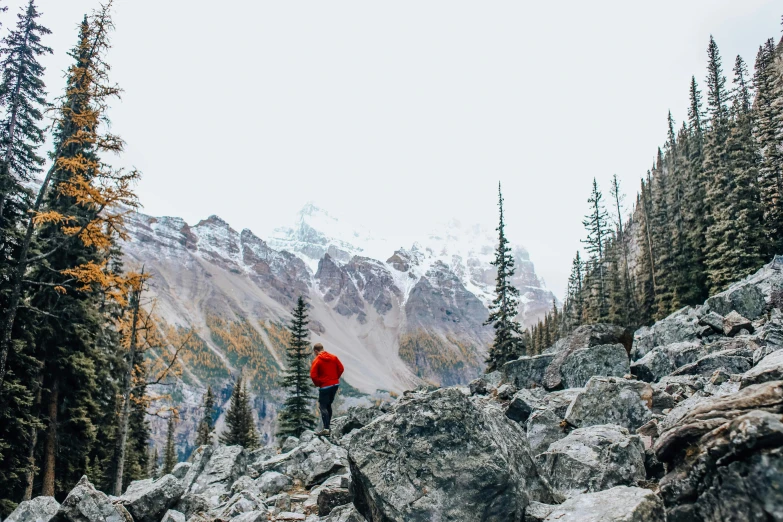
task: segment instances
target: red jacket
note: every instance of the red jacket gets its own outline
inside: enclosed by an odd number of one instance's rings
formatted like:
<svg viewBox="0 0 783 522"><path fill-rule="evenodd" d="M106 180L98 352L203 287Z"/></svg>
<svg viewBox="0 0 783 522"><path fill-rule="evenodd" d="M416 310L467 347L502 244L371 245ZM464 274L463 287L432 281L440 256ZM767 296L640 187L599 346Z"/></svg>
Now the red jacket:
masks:
<svg viewBox="0 0 783 522"><path fill-rule="evenodd" d="M344 368L338 357L325 351L321 351L312 363L310 374L312 381L316 387L322 388L338 384L340 377L344 372Z"/></svg>

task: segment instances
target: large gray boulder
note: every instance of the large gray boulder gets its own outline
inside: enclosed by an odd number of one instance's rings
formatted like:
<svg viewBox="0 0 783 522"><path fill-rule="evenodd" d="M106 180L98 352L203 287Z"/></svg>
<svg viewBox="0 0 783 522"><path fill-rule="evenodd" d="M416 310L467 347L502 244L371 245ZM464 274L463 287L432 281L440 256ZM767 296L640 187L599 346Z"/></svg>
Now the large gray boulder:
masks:
<svg viewBox="0 0 783 522"><path fill-rule="evenodd" d="M214 447L209 445L203 445L195 449L194 449L189 458L190 467L186 471L184 478L182 480L185 491L188 492L195 481L204 470L212 455Z"/></svg>
<svg viewBox="0 0 783 522"><path fill-rule="evenodd" d="M688 342L681 342L655 347L630 365L630 372L639 379L648 382L655 382L672 373L679 367L695 362L706 354L706 350L700 343Z"/></svg>
<svg viewBox="0 0 783 522"><path fill-rule="evenodd" d="M615 425L599 425L574 430L565 437L552 443L547 450L536 457L541 472L547 476L552 487L566 499L585 492L595 492L621 485L635 485L646 478L645 467L644 446L639 436L629 434L628 430Z"/></svg>
<svg viewBox="0 0 783 522"><path fill-rule="evenodd" d="M636 331L634 335L633 347L631 351L631 360L638 360L656 347L683 342L699 342L700 336L704 327L699 324L700 317L695 308L685 307L649 327L643 327Z"/></svg>
<svg viewBox="0 0 783 522"><path fill-rule="evenodd" d="M565 421L572 426L582 427L605 424L614 424L625 428L634 431L653 418L652 408L653 392L651 385L640 381L629 380L613 377L594 377L589 381L584 389L573 401L566 412Z"/></svg>
<svg viewBox="0 0 783 522"><path fill-rule="evenodd" d="M184 514L187 520L193 516L208 511L212 506L209 500L204 495L189 493L185 493L177 505L176 510Z"/></svg>
<svg viewBox="0 0 783 522"><path fill-rule="evenodd" d="M630 373L629 358L625 347L621 344L603 344L601 345L584 347L573 351L563 362L560 369L562 385L566 388L583 388L592 376L611 376L622 377Z"/></svg>
<svg viewBox="0 0 783 522"><path fill-rule="evenodd" d="M378 417L385 414L389 407L355 407L349 408L345 415L336 418L332 420L331 430L333 439L337 440L355 430L360 429L368 424Z"/></svg>
<svg viewBox="0 0 783 522"><path fill-rule="evenodd" d="M663 502L653 491L636 487L618 486L604 491L579 495L569 499L554 508L544 520L546 522L667 522Z"/></svg>
<svg viewBox="0 0 783 522"><path fill-rule="evenodd" d="M260 492L267 496L273 496L291 486L293 483L290 477L281 473L274 471L266 471L256 481L255 486Z"/></svg>
<svg viewBox="0 0 783 522"><path fill-rule="evenodd" d="M751 359L740 354L735 350L725 350L704 356L695 362L681 367L674 371L671 375L700 375L708 377L712 375L715 371L721 369L725 371L729 374L741 374L749 370L751 366Z"/></svg>
<svg viewBox="0 0 783 522"><path fill-rule="evenodd" d="M56 514L59 509L60 505L53 497L41 496L28 501L21 502L16 508L5 520L5 522L48 522Z"/></svg>
<svg viewBox="0 0 783 522"><path fill-rule="evenodd" d="M566 436L565 432L562 425L562 419L555 414L552 410L546 409L537 410L526 420L526 435L532 454L537 455L547 450L552 443Z"/></svg>
<svg viewBox="0 0 783 522"><path fill-rule="evenodd" d="M540 389L523 389L516 392L510 401L506 409L506 416L518 422L525 422L533 411L544 407L541 399L546 393Z"/></svg>
<svg viewBox="0 0 783 522"><path fill-rule="evenodd" d="M783 288L783 257L777 255L772 262L766 265L754 274L739 282L732 284L727 290L709 298L705 303L707 308L724 316L733 311L751 320L757 320L773 303L774 296Z"/></svg>
<svg viewBox="0 0 783 522"><path fill-rule="evenodd" d="M186 518L184 514L176 510L168 510L164 515L160 522L186 522Z"/></svg>
<svg viewBox="0 0 783 522"><path fill-rule="evenodd" d="M778 350L771 353L765 357L753 368L744 373L741 380L741 387L743 388L754 384L758 384L771 381L783 380L783 350Z"/></svg>
<svg viewBox="0 0 783 522"><path fill-rule="evenodd" d="M366 522L365 518L357 511L353 504L350 504L338 507L332 510L328 516L322 519L322 522Z"/></svg>
<svg viewBox="0 0 783 522"><path fill-rule="evenodd" d="M551 354L544 354L528 357L522 357L504 364L502 370L504 382L512 384L518 388L531 388L543 386L545 373L547 368L556 357Z"/></svg>
<svg viewBox="0 0 783 522"><path fill-rule="evenodd" d="M224 504L215 509L211 513L212 517L219 520L231 520L245 513L252 512L267 512L267 507L259 496L250 491L244 490L234 495Z"/></svg>
<svg viewBox="0 0 783 522"><path fill-rule="evenodd" d="M523 431L519 424L507 418L499 405L487 399L467 396L454 387L427 393L409 393L396 403L389 414L379 418L353 435L349 445L349 460L358 509L370 522L421 522L435 520L500 522L521 519L529 500L551 502L551 491L545 479L539 476Z"/></svg>
<svg viewBox="0 0 783 522"><path fill-rule="evenodd" d="M246 473L247 467L245 450L240 446L216 446L208 460L203 466L203 470L194 479L187 492L200 494L207 498L213 507L219 505L221 496L230 494L233 482ZM192 473L197 467L195 460L193 466L186 476L185 483Z"/></svg>
<svg viewBox="0 0 783 522"><path fill-rule="evenodd" d="M541 396L541 407L552 410L555 414L561 418L565 416L567 409L577 396L585 390L582 388L568 388L568 389L551 392Z"/></svg>
<svg viewBox="0 0 783 522"><path fill-rule="evenodd" d="M631 332L622 327L608 324L581 325L575 331L556 343L557 352L544 373L544 387L550 390L560 389L565 386L563 365L574 356L575 352L588 348L606 345L622 344L627 352L631 349L632 339ZM604 371L614 368L617 363L611 354L609 359L595 368ZM583 361L588 355L580 352L580 357ZM571 364L567 367L573 370L575 365Z"/></svg>
<svg viewBox="0 0 783 522"><path fill-rule="evenodd" d="M133 518L122 505L112 503L110 499L103 493L95 489L85 475L71 491L64 500L56 514L50 521L55 522L134 522Z"/></svg>
<svg viewBox="0 0 783 522"><path fill-rule="evenodd" d="M133 517L135 522L159 522L163 515L179 501L184 492L184 487L179 479L170 474L155 480L150 479L132 482L124 494L115 501L124 506Z"/></svg>
<svg viewBox="0 0 783 522"><path fill-rule="evenodd" d="M783 519L783 457L783 425L779 406L777 414L759 410L753 410L738 416L714 429L707 431L697 439L683 435L679 451L666 452L669 472L660 482L661 494L667 507L668 519L675 522L684 521L716 522L721 521L762 521ZM727 417L725 409L719 416Z"/></svg>

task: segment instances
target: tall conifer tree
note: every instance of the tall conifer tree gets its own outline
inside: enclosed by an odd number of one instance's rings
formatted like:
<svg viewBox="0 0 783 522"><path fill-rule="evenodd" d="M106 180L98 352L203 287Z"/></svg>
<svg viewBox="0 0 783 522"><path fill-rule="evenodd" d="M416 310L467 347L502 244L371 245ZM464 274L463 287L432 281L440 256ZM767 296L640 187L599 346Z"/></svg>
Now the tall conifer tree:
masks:
<svg viewBox="0 0 783 522"><path fill-rule="evenodd" d="M304 431L313 429L316 425L316 421L312 411L313 396L310 392L311 388L309 377L309 361L310 351L307 304L303 296L299 296L292 314L292 320L289 327L290 339L287 351L287 367L280 385L286 390L286 398L279 417L278 436L300 436Z"/></svg>
<svg viewBox="0 0 783 522"><path fill-rule="evenodd" d="M588 198L589 212L582 221L587 233L587 238L582 241L585 245L585 249L591 256L588 262L588 269L590 273L590 287L587 301L589 308L589 315L592 322L599 322L605 320L608 315L608 305L607 301L608 283L606 279L605 252L605 243L609 235L608 214L606 210L602 194L598 187L596 179L594 177L590 197Z"/></svg>
<svg viewBox="0 0 783 522"><path fill-rule="evenodd" d="M490 305L490 314L484 325L492 325L495 331L494 341L488 353L486 371L490 372L498 370L507 362L523 355L524 349L521 336L522 332L521 325L517 322L519 290L513 286L511 279L515 273L514 260L509 243L505 235L505 225L502 190L499 182L498 187L499 224L496 230L498 234L498 244L496 248L495 258L492 264L497 269L495 293L495 297Z"/></svg>
<svg viewBox="0 0 783 522"><path fill-rule="evenodd" d="M161 473L163 475L170 474L178 461L176 449L176 442L175 438L176 424L175 416L172 411L172 415L168 418L166 441L164 451L164 455Z"/></svg>
<svg viewBox="0 0 783 522"><path fill-rule="evenodd" d="M203 410L203 416L199 423L197 430L197 435L195 443L196 447L211 444L211 434L214 428L214 419L216 399L212 390L211 386L208 386L206 393L204 395L202 408Z"/></svg>
<svg viewBox="0 0 783 522"><path fill-rule="evenodd" d="M236 380L232 394L229 407L226 413L226 430L219 437L220 442L227 445L238 445L250 449L258 447L259 443L259 437L256 429L249 397L241 374Z"/></svg>

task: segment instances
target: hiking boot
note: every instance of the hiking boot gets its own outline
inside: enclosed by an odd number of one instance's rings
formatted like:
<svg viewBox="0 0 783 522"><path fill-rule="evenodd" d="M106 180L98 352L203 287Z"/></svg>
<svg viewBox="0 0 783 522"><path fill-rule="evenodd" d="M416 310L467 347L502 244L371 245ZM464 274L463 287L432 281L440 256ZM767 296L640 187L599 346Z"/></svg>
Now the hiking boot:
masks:
<svg viewBox="0 0 783 522"><path fill-rule="evenodd" d="M331 434L329 429L324 429L320 431L315 433L316 436L325 437L327 437L328 438Z"/></svg>

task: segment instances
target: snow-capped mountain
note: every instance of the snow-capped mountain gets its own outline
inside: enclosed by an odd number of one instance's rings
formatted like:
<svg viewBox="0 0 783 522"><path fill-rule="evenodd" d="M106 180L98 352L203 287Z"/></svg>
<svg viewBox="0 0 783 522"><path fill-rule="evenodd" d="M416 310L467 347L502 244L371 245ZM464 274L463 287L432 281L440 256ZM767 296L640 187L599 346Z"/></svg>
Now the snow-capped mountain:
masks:
<svg viewBox="0 0 783 522"><path fill-rule="evenodd" d="M151 293L155 298L155 313L167 327L192 332L189 345L182 355L183 372L180 393L193 395L193 405L208 383L224 391L232 376L242 372L257 392L257 404L269 429L281 398L277 385L285 360L286 333L284 328L298 295L308 297L312 342L321 342L344 361L348 386L342 400L354 400L362 394L379 395L399 392L426 381L445 384L466 383L481 371L493 329L484 325L494 284L493 233L479 227L465 227L454 221L403 248L362 229L348 225L311 204L304 207L291 227L276 229L268 243L248 230L237 231L216 215L191 226L179 218L135 214L129 222L130 237L123 249L132 265L143 265L152 276ZM554 297L537 278L526 251L518 245L514 250L518 270L514 282L522 292L520 319L528 325L550 307Z"/></svg>

